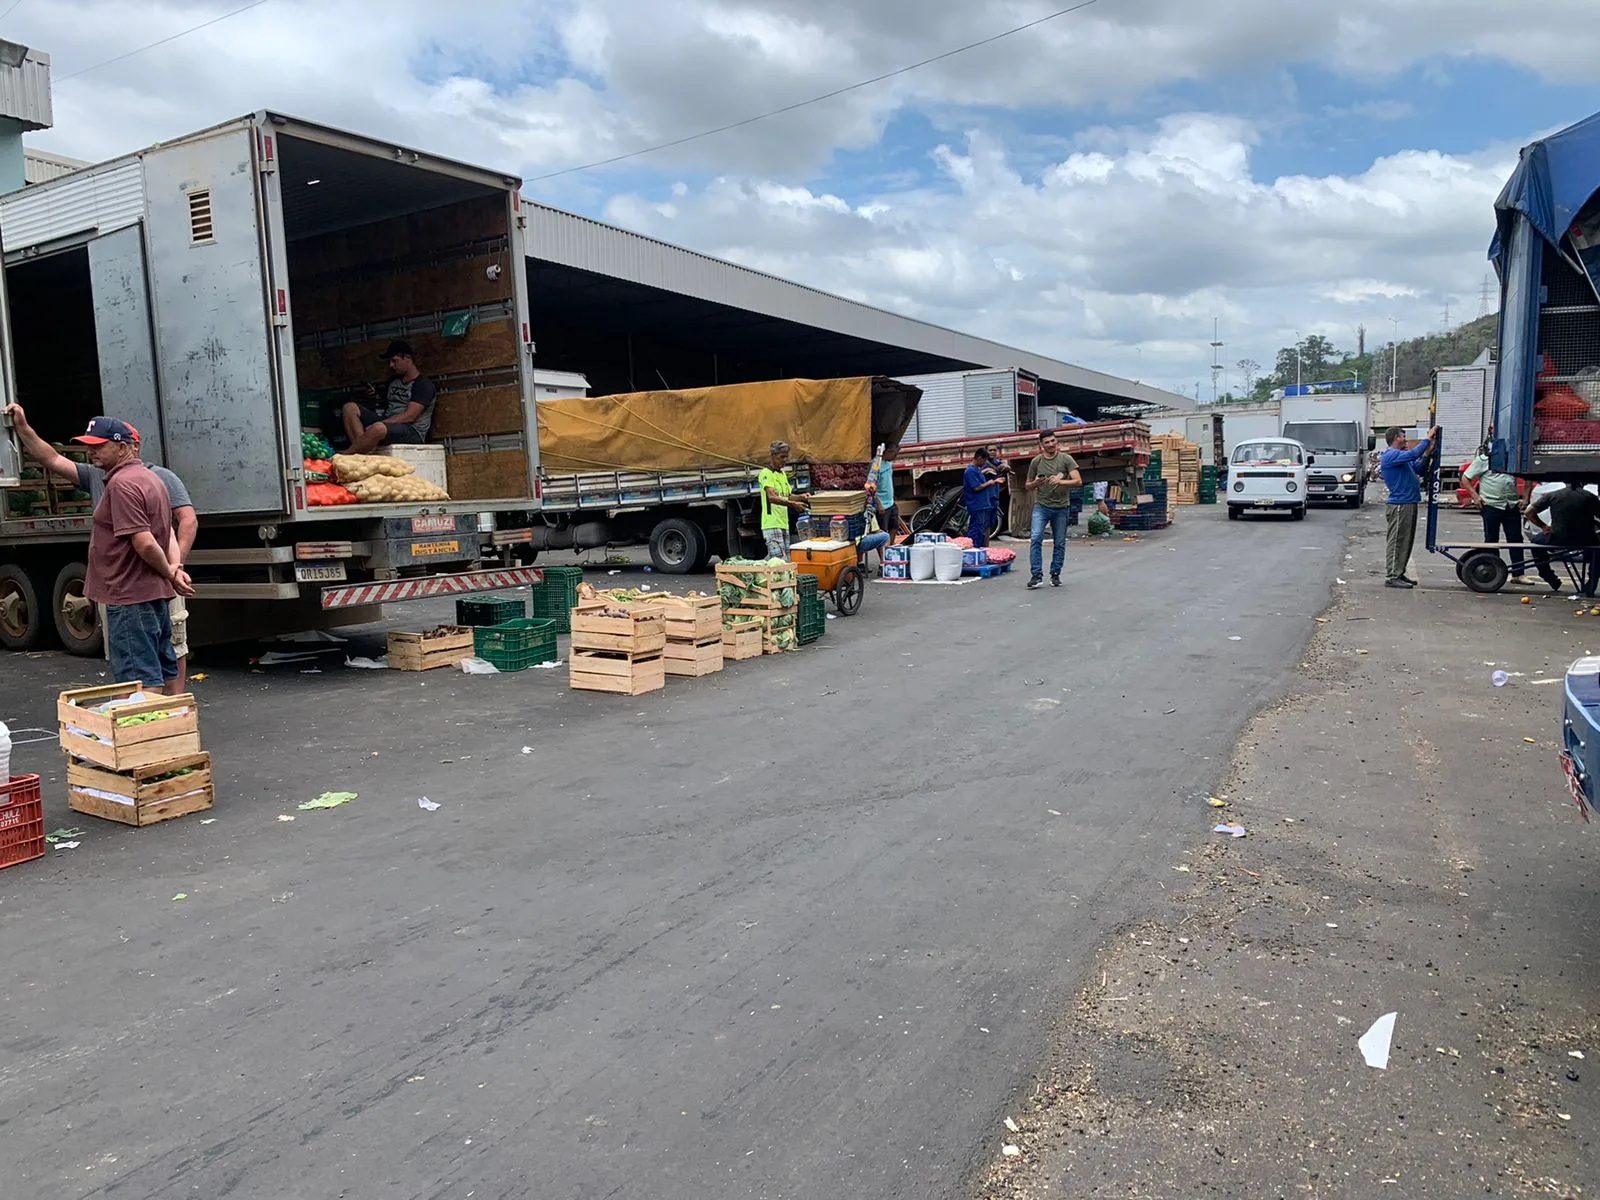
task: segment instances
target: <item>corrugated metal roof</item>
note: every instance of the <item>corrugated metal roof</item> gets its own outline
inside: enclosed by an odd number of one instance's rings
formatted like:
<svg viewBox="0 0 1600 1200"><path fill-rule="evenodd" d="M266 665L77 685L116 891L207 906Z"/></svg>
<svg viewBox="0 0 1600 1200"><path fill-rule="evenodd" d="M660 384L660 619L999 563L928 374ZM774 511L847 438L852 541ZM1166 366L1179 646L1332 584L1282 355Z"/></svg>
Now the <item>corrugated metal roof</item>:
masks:
<svg viewBox="0 0 1600 1200"><path fill-rule="evenodd" d="M1130 401L1168 406L1182 399L1176 394L899 315L525 199L528 253L531 257L823 329L989 367L1020 367L1053 382L1114 396Z"/></svg>
<svg viewBox="0 0 1600 1200"><path fill-rule="evenodd" d="M0 67L0 115L21 121L24 131L48 128L53 125L50 80L50 59L47 53L29 49L20 67Z"/></svg>
<svg viewBox="0 0 1600 1200"><path fill-rule="evenodd" d="M34 244L95 231L101 234L139 222L144 212L143 171L139 158L126 158L76 173L70 181L28 188L0 197L0 248L7 252Z"/></svg>
<svg viewBox="0 0 1600 1200"><path fill-rule="evenodd" d="M25 182L29 184L37 184L49 181L88 167L92 164L86 161L69 158L25 147Z"/></svg>

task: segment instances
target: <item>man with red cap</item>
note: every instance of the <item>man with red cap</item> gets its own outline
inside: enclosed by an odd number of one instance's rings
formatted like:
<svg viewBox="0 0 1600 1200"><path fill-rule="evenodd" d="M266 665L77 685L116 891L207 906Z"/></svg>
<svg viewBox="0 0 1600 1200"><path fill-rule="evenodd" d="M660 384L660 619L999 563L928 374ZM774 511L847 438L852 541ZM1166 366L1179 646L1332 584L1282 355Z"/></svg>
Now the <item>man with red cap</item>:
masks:
<svg viewBox="0 0 1600 1200"><path fill-rule="evenodd" d="M98 416L74 442L87 446L91 464L104 474L104 496L94 511L85 584L85 597L105 606L107 647L114 680L162 687L177 677L169 604L175 595L194 595L188 574L165 553L172 540L172 519L167 488L140 459L138 433L124 421Z"/></svg>

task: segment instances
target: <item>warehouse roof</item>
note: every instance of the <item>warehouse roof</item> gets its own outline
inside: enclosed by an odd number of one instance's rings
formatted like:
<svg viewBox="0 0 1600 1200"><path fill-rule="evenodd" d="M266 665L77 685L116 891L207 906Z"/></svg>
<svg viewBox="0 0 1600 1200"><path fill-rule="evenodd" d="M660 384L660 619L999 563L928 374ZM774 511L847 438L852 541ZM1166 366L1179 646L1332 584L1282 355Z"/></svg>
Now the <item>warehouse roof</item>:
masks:
<svg viewBox="0 0 1600 1200"><path fill-rule="evenodd" d="M660 384L677 387L794 375L909 374L982 367L1019 367L1041 377L1041 403L1067 405L1085 416L1129 405L1166 407L1184 402L1177 394L907 317L548 206L525 201L535 326L560 363L540 352L540 362L593 372L601 348L583 336L602 321L615 333L620 319L639 340L629 346L631 378L624 383L596 379L597 390L628 390Z"/></svg>

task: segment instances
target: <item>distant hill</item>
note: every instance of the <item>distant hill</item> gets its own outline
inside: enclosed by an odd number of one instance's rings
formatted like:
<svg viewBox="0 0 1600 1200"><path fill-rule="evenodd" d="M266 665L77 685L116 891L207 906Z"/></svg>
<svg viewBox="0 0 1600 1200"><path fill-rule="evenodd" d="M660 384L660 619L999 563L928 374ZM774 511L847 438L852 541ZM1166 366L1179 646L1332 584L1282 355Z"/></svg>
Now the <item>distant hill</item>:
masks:
<svg viewBox="0 0 1600 1200"><path fill-rule="evenodd" d="M1496 344L1498 314L1489 314L1442 334L1435 334L1400 342L1397 348L1395 373L1399 390L1428 386L1434 368L1468 365L1485 349ZM1359 360L1352 359L1346 369L1360 370L1362 380L1372 379L1386 391L1391 368L1389 348L1384 346Z"/></svg>

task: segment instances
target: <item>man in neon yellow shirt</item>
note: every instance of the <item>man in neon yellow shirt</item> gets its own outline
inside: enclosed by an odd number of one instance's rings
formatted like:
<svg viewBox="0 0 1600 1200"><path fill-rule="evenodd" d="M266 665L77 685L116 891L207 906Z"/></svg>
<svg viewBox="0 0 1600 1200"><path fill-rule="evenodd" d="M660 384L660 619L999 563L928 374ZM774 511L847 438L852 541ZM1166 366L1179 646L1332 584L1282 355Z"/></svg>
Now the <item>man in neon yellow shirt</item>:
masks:
<svg viewBox="0 0 1600 1200"><path fill-rule="evenodd" d="M807 498L793 496L793 487L785 471L791 448L785 441L777 440L769 445L770 466L758 474L761 507L762 531L767 547L768 557L787 561L789 557L790 510L805 512L810 507Z"/></svg>

